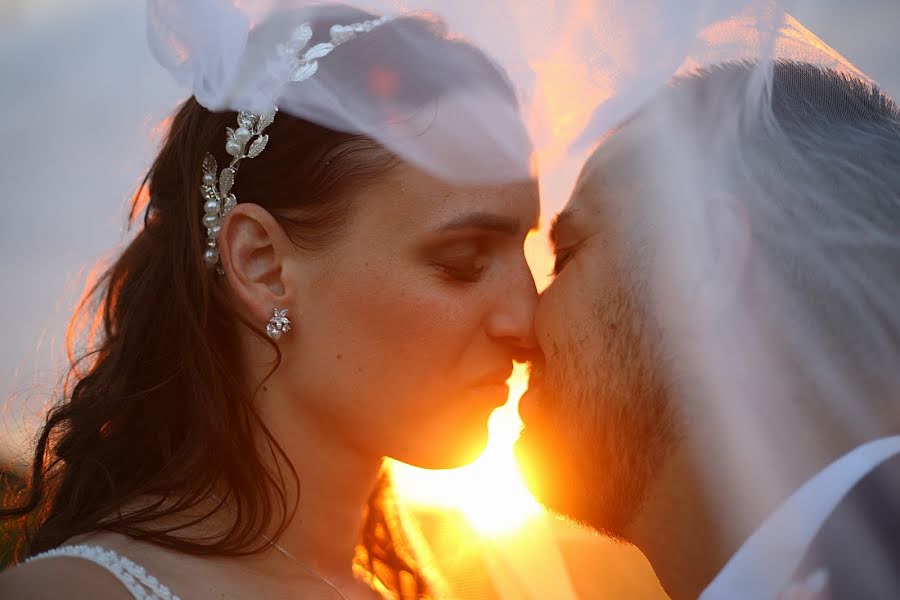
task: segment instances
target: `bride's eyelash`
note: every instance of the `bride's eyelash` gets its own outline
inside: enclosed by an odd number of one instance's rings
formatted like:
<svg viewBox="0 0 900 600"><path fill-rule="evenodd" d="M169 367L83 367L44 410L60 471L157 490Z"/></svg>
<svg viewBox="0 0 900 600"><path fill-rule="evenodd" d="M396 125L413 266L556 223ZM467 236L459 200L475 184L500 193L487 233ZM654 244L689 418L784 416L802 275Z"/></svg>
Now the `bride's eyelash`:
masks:
<svg viewBox="0 0 900 600"><path fill-rule="evenodd" d="M441 265L441 268L451 277L461 282L472 283L476 282L479 280L485 269L484 265L475 266L471 268L458 268L448 265Z"/></svg>
<svg viewBox="0 0 900 600"><path fill-rule="evenodd" d="M431 263L452 279L464 283L473 283L478 281L486 268L487 260L484 249L480 243L469 240L441 248L432 259Z"/></svg>

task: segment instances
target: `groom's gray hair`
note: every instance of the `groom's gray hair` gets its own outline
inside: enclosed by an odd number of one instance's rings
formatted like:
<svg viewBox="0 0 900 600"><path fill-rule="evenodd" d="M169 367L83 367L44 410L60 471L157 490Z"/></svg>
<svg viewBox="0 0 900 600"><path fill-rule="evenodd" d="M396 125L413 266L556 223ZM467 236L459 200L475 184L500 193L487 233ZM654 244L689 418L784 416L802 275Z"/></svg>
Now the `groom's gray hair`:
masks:
<svg viewBox="0 0 900 600"><path fill-rule="evenodd" d="M894 101L875 86L853 76L798 62L777 62L771 82L771 111L745 104L740 139L744 147L734 154L733 191L746 208L755 244L779 281L776 287L785 334L784 344L792 345L791 331L816 338L815 356L809 356L811 339L799 340L793 354L801 369L826 357L843 372L834 376L876 395L900 391L897 366L900 362L900 320L896 293L900 292L900 109ZM694 88L694 95L714 94L751 77L753 65L735 62L700 74L678 84ZM806 374L819 385L825 385L821 372ZM821 370L822 364L812 364L804 370Z"/></svg>
<svg viewBox="0 0 900 600"><path fill-rule="evenodd" d="M676 80L631 121L622 126L585 166L576 193L595 192L622 185L634 190L643 183L635 168L646 170L655 167L646 157L662 145L691 155L695 179L714 178L745 207L755 251L765 264L768 275L774 278L774 329L780 333L782 347L798 361L797 370L821 388L826 385L821 366L827 362L843 384L851 380L854 394L864 390L882 395L900 391L900 242L900 107L877 87L855 76L799 62L776 62L763 95L748 97L759 71L751 61L722 64ZM642 115L664 105L663 118L684 119L665 134L649 125L632 126ZM638 212L652 217L654 192L643 193L645 208ZM671 131L685 131L685 136L673 136Z"/></svg>

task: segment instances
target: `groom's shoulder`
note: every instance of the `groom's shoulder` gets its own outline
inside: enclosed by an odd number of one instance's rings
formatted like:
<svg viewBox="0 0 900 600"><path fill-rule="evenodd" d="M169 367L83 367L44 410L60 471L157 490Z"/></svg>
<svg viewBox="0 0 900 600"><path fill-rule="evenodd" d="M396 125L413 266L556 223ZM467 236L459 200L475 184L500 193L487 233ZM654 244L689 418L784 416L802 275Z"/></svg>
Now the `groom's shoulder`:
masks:
<svg viewBox="0 0 900 600"><path fill-rule="evenodd" d="M829 600L846 600L863 598L875 600L900 598L900 454L875 468L847 493L816 535L798 573L799 578L823 567L828 573Z"/></svg>

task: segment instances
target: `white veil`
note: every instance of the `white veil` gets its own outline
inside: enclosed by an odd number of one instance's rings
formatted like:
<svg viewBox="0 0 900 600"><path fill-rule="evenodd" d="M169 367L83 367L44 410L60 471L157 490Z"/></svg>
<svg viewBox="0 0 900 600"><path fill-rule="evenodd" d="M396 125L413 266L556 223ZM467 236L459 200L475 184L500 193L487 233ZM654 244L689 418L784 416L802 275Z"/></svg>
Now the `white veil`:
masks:
<svg viewBox="0 0 900 600"><path fill-rule="evenodd" d="M512 179L534 174L529 144L518 123L522 117L547 171L568 147L586 148L640 107L678 71L724 61L758 57L777 41L782 52L823 64L840 64L840 57L811 38L794 20L778 35L784 14L774 3L762 0L700 0L627 2L622 0L534 2L477 2L365 0L346 6L299 0L191 0L150 0L148 4L149 43L157 59L209 109L264 112L274 104L281 110L339 130L363 133L435 173L455 180ZM296 27L307 21L314 27L311 45L328 41L331 24L348 25L379 16L395 17L377 29L362 35L320 60L321 70L301 83L272 82L271 63ZM473 62L470 52L449 52L439 40L468 42L485 53L508 76L514 98L497 89L497 74L487 65ZM452 152L461 145L467 152Z"/></svg>
<svg viewBox="0 0 900 600"><path fill-rule="evenodd" d="M748 512L775 507L783 484L803 470L801 453L814 452L816 436L803 433L819 412L838 415L846 436L877 429L884 409L873 410L875 393L886 403L897 402L900 352L900 253L898 124L888 119L831 150L816 144L834 133L814 120L785 121L777 90L788 83L776 60L799 61L871 82L785 12L785 3L760 0L556 0L471 2L362 0L353 4L373 16L389 15L395 19L324 56L315 76L272 92L265 80L266 62L303 21L313 23L314 41L327 41L331 25L360 21L358 11L300 1L150 0L150 41L159 60L210 109L266 110L274 100L280 110L337 129L362 133L439 176L459 182L503 181L536 176L541 179L546 214L562 204L585 157L607 134L643 108L655 123L640 164L631 166L659 201L641 217L650 222L663 267L649 287L665 327L686 333L672 343L680 359L672 378L689 369L693 386L708 398L730 469L746 474ZM729 310L734 289L728 272L716 266L707 217L712 204L739 196L751 224L758 280L766 310L739 312ZM729 85L701 97L678 93L650 102L673 78L732 61L745 61ZM484 51L507 75L509 87L497 86L497 72L468 53L449 53L407 15L415 13L448 45L463 40ZM874 161L862 167L848 160L856 144L873 152ZM793 82L826 106L828 90L801 81ZM815 402L791 403L798 377ZM758 154L765 143L777 148L781 163ZM865 109L835 97L836 113ZM800 432L791 446L786 429ZM711 498L728 499L711 488Z"/></svg>
<svg viewBox="0 0 900 600"><path fill-rule="evenodd" d="M896 369L900 355L900 317L894 300L900 291L900 111L874 88L871 81L822 43L804 34L799 23L786 16L778 35L762 41L752 63L712 67L706 84L678 83L643 110L657 131L644 138L631 173L649 173L646 183L655 202L639 211L653 232L656 263L647 290L674 359L667 365L669 381L683 393L692 395L704 417L686 416L688 435L703 439L692 448L706 498L721 522L737 530L751 531L801 484L864 443L900 433L900 381ZM854 505L856 527L844 530L840 545L864 558L873 586L885 585L893 566L877 533L877 517ZM758 556L751 577L774 598L802 566L803 552ZM769 534L786 545L811 543L817 531L802 520L780 521L781 531ZM723 583L703 598L736 597ZM893 488L882 501L900 503L900 489ZM824 496L808 506L827 504ZM900 437L890 446L900 452Z"/></svg>

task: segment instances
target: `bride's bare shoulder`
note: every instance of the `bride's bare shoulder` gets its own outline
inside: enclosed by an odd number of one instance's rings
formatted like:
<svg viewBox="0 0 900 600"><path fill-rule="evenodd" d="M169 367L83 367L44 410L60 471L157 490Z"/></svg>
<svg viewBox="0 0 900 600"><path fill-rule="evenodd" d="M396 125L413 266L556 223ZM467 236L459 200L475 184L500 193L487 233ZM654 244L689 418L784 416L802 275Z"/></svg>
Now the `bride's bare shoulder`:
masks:
<svg viewBox="0 0 900 600"><path fill-rule="evenodd" d="M53 598L93 599L132 600L133 596L115 575L95 562L81 557L67 556L48 556L35 560L21 563L0 573L0 600L26 598L39 600ZM70 538L63 545L67 547L93 548L116 552L119 556L127 556L128 539L118 534L99 532Z"/></svg>
<svg viewBox="0 0 900 600"><path fill-rule="evenodd" d="M67 598L75 600L103 598L113 600L133 600L129 591L110 573L98 565L83 559L65 556L59 556L20 564L0 572L0 599L7 600L25 598L37 600Z"/></svg>

